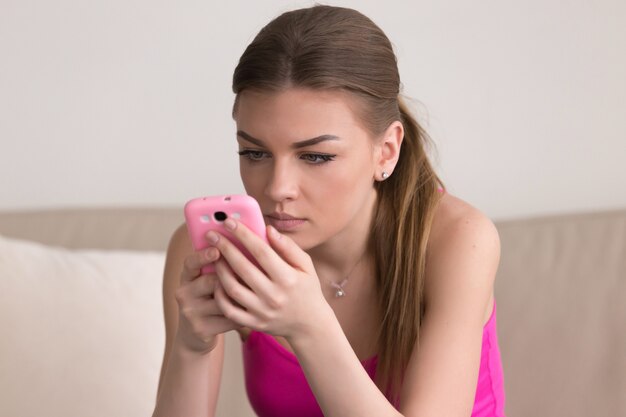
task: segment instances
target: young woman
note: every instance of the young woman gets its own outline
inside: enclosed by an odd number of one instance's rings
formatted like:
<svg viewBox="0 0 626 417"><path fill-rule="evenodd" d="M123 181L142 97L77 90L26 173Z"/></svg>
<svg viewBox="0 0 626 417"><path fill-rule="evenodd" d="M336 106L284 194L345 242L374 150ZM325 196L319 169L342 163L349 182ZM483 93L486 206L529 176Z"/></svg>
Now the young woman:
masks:
<svg viewBox="0 0 626 417"><path fill-rule="evenodd" d="M254 255L261 268L250 262L226 239L213 232L206 237L214 245L206 251L193 252L184 225L174 234L168 252L164 283L167 342L155 416L211 416L215 411L223 357L223 333L234 329L241 334L248 397L259 416L503 416L504 398L502 371L497 341L493 287L499 259L499 238L493 223L469 204L445 192L425 153L428 137L408 111L400 95L400 82L395 57L388 38L372 21L352 9L318 6L285 13L264 27L243 54L234 74L233 89L236 96L233 111L239 147L241 177L247 193L257 199L267 222L268 245L240 223L229 219L225 224ZM199 270L209 262L215 265L216 273L204 275Z"/></svg>

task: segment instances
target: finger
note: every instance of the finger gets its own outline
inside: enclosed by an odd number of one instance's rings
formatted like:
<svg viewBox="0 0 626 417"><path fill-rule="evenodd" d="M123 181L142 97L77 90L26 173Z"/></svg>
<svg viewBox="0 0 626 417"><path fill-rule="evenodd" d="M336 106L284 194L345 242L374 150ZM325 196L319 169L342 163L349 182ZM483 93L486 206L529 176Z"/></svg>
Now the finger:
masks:
<svg viewBox="0 0 626 417"><path fill-rule="evenodd" d="M256 328L257 321L252 314L234 305L218 281L215 291L215 300L223 314L226 318L242 326Z"/></svg>
<svg viewBox="0 0 626 417"><path fill-rule="evenodd" d="M218 279L216 275L211 276L202 276L192 282L178 288L175 293L175 298L180 308L180 310L187 318L191 318L199 314L203 316L214 314L221 314L220 310L213 308L217 305L214 302L214 291L216 283Z"/></svg>
<svg viewBox="0 0 626 417"><path fill-rule="evenodd" d="M236 276L240 277L249 288L260 297L265 298L271 294L272 290L272 283L270 278L244 255L239 248L228 239L220 235L216 234L218 241L214 243L220 253L222 258L226 261ZM251 245L262 245L262 250L268 253L264 256L271 256L270 252L272 252L277 261L282 262L278 256L274 253L268 244L259 239Z"/></svg>
<svg viewBox="0 0 626 417"><path fill-rule="evenodd" d="M181 273L181 283L190 281L200 276L202 267L214 262L219 259L220 255L219 251L215 247L210 247L203 250L197 251L191 254L185 258L182 272Z"/></svg>
<svg viewBox="0 0 626 417"><path fill-rule="evenodd" d="M206 343L215 338L219 334L232 330L235 330L241 327L236 323L229 319L223 316L213 316L202 321L202 323L195 326L191 325L191 329L196 335L196 337Z"/></svg>
<svg viewBox="0 0 626 417"><path fill-rule="evenodd" d="M183 308L183 313L188 320L193 320L199 318L204 319L209 318L213 316L223 316L223 314L219 307L218 303L213 299L208 300L203 300L190 303L189 306Z"/></svg>
<svg viewBox="0 0 626 417"><path fill-rule="evenodd" d="M241 326L232 320L222 316L213 316L210 320L211 331L216 334L224 333L231 330L238 330Z"/></svg>
<svg viewBox="0 0 626 417"><path fill-rule="evenodd" d="M266 236L261 237L248 228L244 223L235 220L231 218L224 221L225 228L240 242L260 265L264 258L272 255L274 251L268 251L268 244Z"/></svg>
<svg viewBox="0 0 626 417"><path fill-rule="evenodd" d="M229 219L224 222L225 226L235 238L239 240L243 246L247 249L257 262L262 270L266 272L270 279L275 279L281 276L285 273L285 262L277 252L265 241L259 237L244 224L233 219ZM229 264L234 267L235 272L244 279L246 276L244 272L235 268L240 267L229 260ZM220 251L224 257L228 257L228 255L220 246ZM304 265L291 265L303 270Z"/></svg>
<svg viewBox="0 0 626 417"><path fill-rule="evenodd" d="M193 281L187 284L189 293L192 297L197 298L204 298L208 297L212 298L214 292L215 284L218 279L217 274L212 274L208 275L202 275Z"/></svg>
<svg viewBox="0 0 626 417"><path fill-rule="evenodd" d="M285 261L293 267L303 270L309 271L313 266L310 256L303 250L289 237L278 232L273 226L269 225L267 228L268 241L276 253Z"/></svg>
<svg viewBox="0 0 626 417"><path fill-rule="evenodd" d="M259 297L255 292L244 285L239 281L230 266L223 260L216 263L216 271L219 278L219 283L216 282L216 287L218 286L224 290L230 299L246 310L259 313L263 308L263 304ZM268 280L265 277L263 279Z"/></svg>

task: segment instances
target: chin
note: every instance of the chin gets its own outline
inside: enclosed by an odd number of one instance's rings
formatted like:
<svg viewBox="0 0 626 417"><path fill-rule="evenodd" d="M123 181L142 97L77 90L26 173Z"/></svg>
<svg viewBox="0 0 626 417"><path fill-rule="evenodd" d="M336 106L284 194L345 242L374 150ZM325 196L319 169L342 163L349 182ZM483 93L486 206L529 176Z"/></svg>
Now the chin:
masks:
<svg viewBox="0 0 626 417"><path fill-rule="evenodd" d="M307 252L323 243L325 243L318 238L319 237L313 236L309 233L303 232L294 232L296 233L283 232L282 234L286 235L294 241L298 247L300 247L303 251Z"/></svg>
<svg viewBox="0 0 626 417"><path fill-rule="evenodd" d="M296 233L293 234L289 233L283 233L291 238L302 250L307 251L317 245L305 236L302 236L302 234Z"/></svg>

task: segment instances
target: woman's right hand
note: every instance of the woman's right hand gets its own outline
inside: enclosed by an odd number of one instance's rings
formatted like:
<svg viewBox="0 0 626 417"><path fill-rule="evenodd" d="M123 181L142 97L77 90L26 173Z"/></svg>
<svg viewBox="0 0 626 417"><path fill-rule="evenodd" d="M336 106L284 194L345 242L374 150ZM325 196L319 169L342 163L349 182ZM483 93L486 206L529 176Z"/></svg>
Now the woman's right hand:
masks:
<svg viewBox="0 0 626 417"><path fill-rule="evenodd" d="M217 261L220 255L218 250L213 247L209 248L194 252L185 258L179 286L175 294L179 309L179 323L176 335L176 342L186 349L195 353L202 354L209 353L216 346L218 334L242 327L223 316L213 296L216 283L218 279L215 273L202 274L201 270L204 266Z"/></svg>

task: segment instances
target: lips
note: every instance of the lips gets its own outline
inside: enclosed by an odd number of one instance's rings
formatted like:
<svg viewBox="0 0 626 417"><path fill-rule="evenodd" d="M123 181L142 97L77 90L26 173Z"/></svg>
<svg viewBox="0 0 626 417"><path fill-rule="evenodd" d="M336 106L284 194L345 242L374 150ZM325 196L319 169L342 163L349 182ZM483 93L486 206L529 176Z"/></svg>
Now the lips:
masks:
<svg viewBox="0 0 626 417"><path fill-rule="evenodd" d="M292 231L300 226L307 221L304 219L295 217L285 213L278 212L274 212L265 216L267 217L269 223L278 230L282 232L288 231Z"/></svg>

